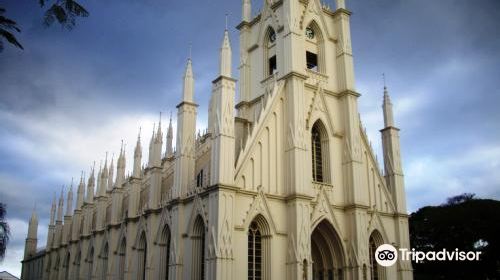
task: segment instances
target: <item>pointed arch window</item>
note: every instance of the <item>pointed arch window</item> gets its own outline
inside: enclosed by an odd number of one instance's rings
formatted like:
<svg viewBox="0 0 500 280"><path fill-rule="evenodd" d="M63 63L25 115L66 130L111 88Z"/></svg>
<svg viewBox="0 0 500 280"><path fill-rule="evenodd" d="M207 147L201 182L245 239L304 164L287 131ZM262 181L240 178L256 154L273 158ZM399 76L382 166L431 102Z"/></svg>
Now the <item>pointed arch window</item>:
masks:
<svg viewBox="0 0 500 280"><path fill-rule="evenodd" d="M61 263L60 262L60 257L61 256L57 255L56 261L55 263L54 270L55 278L53 279L58 279L59 277L59 272Z"/></svg>
<svg viewBox="0 0 500 280"><path fill-rule="evenodd" d="M146 279L147 255L147 249L148 249L146 237L145 232L143 232L140 237L138 246L137 251L137 279L141 280L145 280Z"/></svg>
<svg viewBox="0 0 500 280"><path fill-rule="evenodd" d="M169 227L165 226L162 232L161 240L160 247L161 245L160 264L161 262L160 271L160 279L163 279L168 280L169 278L170 255L170 243L171 239Z"/></svg>
<svg viewBox="0 0 500 280"><path fill-rule="evenodd" d="M271 76L276 73L277 69L276 42L277 35L275 31L272 27L269 27L266 33L266 35L264 43L264 57L265 59L264 64L265 66L264 73L266 73L265 77L270 76Z"/></svg>
<svg viewBox="0 0 500 280"><path fill-rule="evenodd" d="M79 279L80 271L81 256L81 252L77 252L79 253L77 254L74 262L74 268L73 275L72 279Z"/></svg>
<svg viewBox="0 0 500 280"><path fill-rule="evenodd" d="M381 266L376 262L375 257L375 252L378 247L379 246L385 243L382 237L379 232L376 230L370 235L369 242L369 246L370 276L370 280L377 280L386 279L386 273L385 268Z"/></svg>
<svg viewBox="0 0 500 280"><path fill-rule="evenodd" d="M198 216L195 221L193 229L192 242L193 255L192 253L193 260L192 279L195 280L201 280L205 279L205 260L206 256L205 229L205 225L202 218Z"/></svg>
<svg viewBox="0 0 500 280"><path fill-rule="evenodd" d="M123 238L120 244L120 246L118 252L118 265L117 270L118 279L124 279L125 274L125 270L126 252L126 240L127 239Z"/></svg>
<svg viewBox="0 0 500 280"><path fill-rule="evenodd" d="M314 123L311 132L311 147L312 169L312 176L313 181L317 182L330 183L329 168L329 154L328 135L325 128L323 124L319 120Z"/></svg>
<svg viewBox="0 0 500 280"><path fill-rule="evenodd" d="M93 269L93 262L94 254L94 250L93 246L90 250L87 260L88 268L87 275L87 279L90 280L92 279Z"/></svg>
<svg viewBox="0 0 500 280"><path fill-rule="evenodd" d="M258 280L262 279L262 237L259 229L256 223L252 222L249 229L248 234L248 280Z"/></svg>
<svg viewBox="0 0 500 280"><path fill-rule="evenodd" d="M101 256L101 279L105 280L106 279L107 279L108 258L109 254L109 247L107 242L104 246Z"/></svg>
<svg viewBox="0 0 500 280"><path fill-rule="evenodd" d="M63 266L64 270L64 279L69 279L70 260L70 253L67 253Z"/></svg>
<svg viewBox="0 0 500 280"><path fill-rule="evenodd" d="M269 227L263 216L259 215L250 223L248 233L247 231L248 238L247 242L248 246L248 263L247 272L248 280L266 280L270 279L270 267L271 262L270 253L270 234Z"/></svg>
<svg viewBox="0 0 500 280"><path fill-rule="evenodd" d="M304 32L305 42L305 53L306 65L307 69L314 71L323 73L325 72L324 53L324 42L322 34L320 29L318 25L313 21L306 27Z"/></svg>

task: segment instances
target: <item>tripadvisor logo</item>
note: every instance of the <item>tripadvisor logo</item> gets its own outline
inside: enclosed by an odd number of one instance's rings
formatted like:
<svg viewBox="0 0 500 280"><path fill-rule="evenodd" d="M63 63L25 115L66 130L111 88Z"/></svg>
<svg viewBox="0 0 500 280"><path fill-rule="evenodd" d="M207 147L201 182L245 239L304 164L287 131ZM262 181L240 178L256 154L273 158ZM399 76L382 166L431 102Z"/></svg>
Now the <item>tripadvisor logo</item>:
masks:
<svg viewBox="0 0 500 280"><path fill-rule="evenodd" d="M397 260L397 251L395 247L389 244L384 244L379 246L375 252L375 258L378 264L385 267L392 266Z"/></svg>
<svg viewBox="0 0 500 280"><path fill-rule="evenodd" d="M443 249L439 251L432 251L424 252L413 249L399 248L399 258L404 261L413 261L417 263L428 261L479 261L481 252L479 251L460 251L457 249L450 251ZM391 266L395 264L398 258L398 250L393 246L389 244L384 244L379 246L375 252L375 258L378 264L385 267Z"/></svg>

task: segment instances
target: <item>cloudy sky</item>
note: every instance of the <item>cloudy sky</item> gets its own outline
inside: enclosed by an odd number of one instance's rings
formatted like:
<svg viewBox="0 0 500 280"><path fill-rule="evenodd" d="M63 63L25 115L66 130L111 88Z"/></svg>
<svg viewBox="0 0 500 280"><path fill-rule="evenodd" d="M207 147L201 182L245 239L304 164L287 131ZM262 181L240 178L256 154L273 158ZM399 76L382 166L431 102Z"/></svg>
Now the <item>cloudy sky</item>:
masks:
<svg viewBox="0 0 500 280"><path fill-rule="evenodd" d="M91 14L89 18L79 20L76 29L68 31L56 26L45 28L41 25L42 12L34 1L6 1L0 2L7 10L6 15L18 21L23 32L17 36L25 48L24 52L7 46L0 56L0 201L8 204L7 218L12 228L12 236L5 259L0 268L19 275L28 219L35 203L40 218L39 231L39 247L45 244L50 204L55 192L60 193L62 185L69 185L73 176L78 181L81 170L88 171L93 161L103 161L106 151L118 153L121 139L126 142L129 163L139 126L143 127L145 143L160 112L173 112L181 94L181 79L191 43L196 85L196 99L200 104L198 128L206 127L207 106L212 80L217 75L218 51L224 27L224 14L229 13L229 27L238 25L240 17L240 1L220 0L173 1L169 0L91 0L81 1ZM381 102L382 98L382 72L386 73L388 85L395 108L396 123L401 129L402 152L406 178L408 210L412 212L425 205L442 203L447 197L470 191L481 197L500 198L500 93L498 82L500 75L500 2L495 0L448 0L432 1L410 0L379 0L373 1L347 0L347 6L352 12L352 31L357 87L362 96L359 100L361 115L376 150L381 151L379 131L382 126ZM235 68L238 60L238 32L230 28Z"/></svg>

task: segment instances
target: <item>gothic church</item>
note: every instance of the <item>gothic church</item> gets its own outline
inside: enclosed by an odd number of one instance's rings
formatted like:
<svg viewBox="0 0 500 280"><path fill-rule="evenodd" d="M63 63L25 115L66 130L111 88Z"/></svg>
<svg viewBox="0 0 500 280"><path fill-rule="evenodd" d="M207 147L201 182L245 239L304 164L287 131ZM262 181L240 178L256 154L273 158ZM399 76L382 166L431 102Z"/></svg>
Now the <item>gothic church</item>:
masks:
<svg viewBox="0 0 500 280"><path fill-rule="evenodd" d="M251 0L243 0L241 22L237 27L240 33L239 97L236 101L236 80L232 77L231 48L228 31L224 32L220 56L219 74L213 81L206 133L195 133L197 109L192 60L188 59L185 71L182 98L177 106L177 133L174 152L172 120L167 128L165 149L161 121L150 139L147 166L142 165L142 146L140 134L136 143L131 176L126 176L126 157L122 146L115 168L112 160L79 182L74 205L72 188L52 204L46 248L37 249L37 216L33 212L26 241L22 279L103 279L250 280L413 279L411 263L402 260L390 267L378 266L374 259L374 250L383 243L409 249L408 219L398 133L388 92L384 90L383 105L384 127L381 131L384 168L379 166L361 122L357 108L359 95L355 88L350 29L350 14L343 0L336 0L336 8L325 7L319 0L265 0L260 14L252 15Z"/></svg>

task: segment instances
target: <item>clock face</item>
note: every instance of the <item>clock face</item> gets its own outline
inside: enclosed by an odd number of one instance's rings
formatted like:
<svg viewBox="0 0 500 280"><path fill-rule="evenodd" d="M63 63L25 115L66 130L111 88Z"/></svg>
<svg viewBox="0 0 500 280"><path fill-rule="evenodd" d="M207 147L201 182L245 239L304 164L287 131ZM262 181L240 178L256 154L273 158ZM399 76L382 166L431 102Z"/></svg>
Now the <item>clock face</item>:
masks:
<svg viewBox="0 0 500 280"><path fill-rule="evenodd" d="M269 39L270 43L274 43L276 40L276 33L272 30L271 30L269 35Z"/></svg>
<svg viewBox="0 0 500 280"><path fill-rule="evenodd" d="M305 36L306 34L307 38L312 39L310 40L314 39L315 35L314 30L312 28L308 27L307 27L305 31Z"/></svg>

